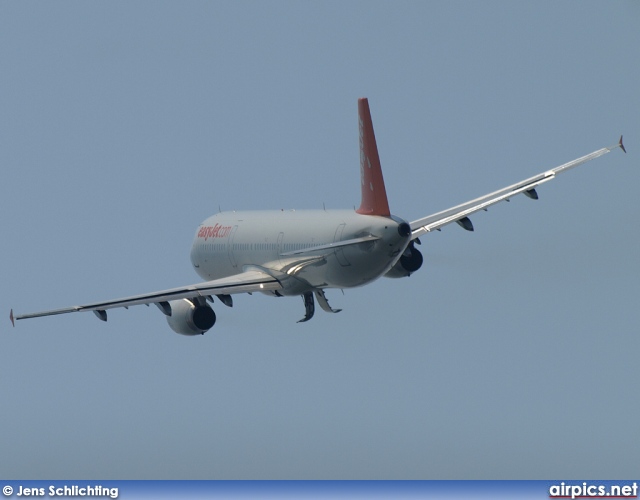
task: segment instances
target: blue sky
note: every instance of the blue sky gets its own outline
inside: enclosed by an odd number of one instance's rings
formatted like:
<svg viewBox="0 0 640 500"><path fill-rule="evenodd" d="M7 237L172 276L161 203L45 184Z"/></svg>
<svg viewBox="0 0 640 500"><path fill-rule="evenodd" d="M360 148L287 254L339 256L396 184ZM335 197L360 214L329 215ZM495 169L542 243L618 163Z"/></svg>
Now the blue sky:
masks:
<svg viewBox="0 0 640 500"><path fill-rule="evenodd" d="M0 120L2 285L0 292L8 319L0 331L0 476L8 478L201 479L442 479L632 477L640 465L640 435L637 431L640 336L638 206L640 123L640 4L633 2L184 2L5 2L0 5ZM365 288L327 293L340 315L317 313L312 322L295 324L303 313L302 300L239 295L233 309L217 306L218 324L203 337L187 338L174 334L157 308L136 307L112 312L106 325L87 313L9 323L8 311L29 312L130 295L197 282L188 257L197 224L219 209L348 208L360 203L356 98L369 98L392 213L412 221L612 144L623 134L629 155L616 151L541 187L537 203L522 196L472 218L477 231L471 234L454 225L422 239L426 265L408 280L382 279Z"/></svg>

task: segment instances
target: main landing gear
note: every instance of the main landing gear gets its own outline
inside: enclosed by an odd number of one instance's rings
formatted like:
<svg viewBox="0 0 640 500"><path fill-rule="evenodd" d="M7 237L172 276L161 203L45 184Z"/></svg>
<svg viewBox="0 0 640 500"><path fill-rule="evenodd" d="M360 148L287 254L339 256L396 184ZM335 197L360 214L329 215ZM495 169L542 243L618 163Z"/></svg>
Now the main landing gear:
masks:
<svg viewBox="0 0 640 500"><path fill-rule="evenodd" d="M309 321L314 315L315 310L314 293L320 306L324 311L332 313L337 313L341 311L341 309L333 309L329 304L323 290L322 289L312 292L305 292L302 297L305 308L305 316L297 323Z"/></svg>

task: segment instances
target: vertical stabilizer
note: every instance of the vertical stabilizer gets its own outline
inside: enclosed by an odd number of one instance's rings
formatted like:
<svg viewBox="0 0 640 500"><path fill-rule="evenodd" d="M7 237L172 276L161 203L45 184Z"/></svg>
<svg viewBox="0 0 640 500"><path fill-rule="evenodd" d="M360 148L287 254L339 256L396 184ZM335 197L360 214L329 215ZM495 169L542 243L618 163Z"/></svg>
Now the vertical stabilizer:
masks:
<svg viewBox="0 0 640 500"><path fill-rule="evenodd" d="M358 101L359 123L360 166L362 197L360 207L355 211L359 214L389 216L390 212L375 137L367 98L360 98Z"/></svg>

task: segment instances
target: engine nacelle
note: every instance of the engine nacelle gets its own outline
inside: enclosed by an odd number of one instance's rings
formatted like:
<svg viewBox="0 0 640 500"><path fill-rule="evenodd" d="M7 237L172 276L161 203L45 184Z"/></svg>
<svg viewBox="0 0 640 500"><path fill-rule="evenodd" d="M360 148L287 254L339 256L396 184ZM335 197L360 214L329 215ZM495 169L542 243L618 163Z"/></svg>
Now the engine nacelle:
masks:
<svg viewBox="0 0 640 500"><path fill-rule="evenodd" d="M413 240L405 250L400 258L396 263L384 276L390 278L398 278L407 277L416 271L419 270L423 263L423 257L420 251L415 248Z"/></svg>
<svg viewBox="0 0 640 500"><path fill-rule="evenodd" d="M211 328L215 324L216 316L212 308L207 304L195 304L191 300L183 299L182 300L170 301L171 315L167 317L167 321L172 330L180 334L189 336L203 334Z"/></svg>

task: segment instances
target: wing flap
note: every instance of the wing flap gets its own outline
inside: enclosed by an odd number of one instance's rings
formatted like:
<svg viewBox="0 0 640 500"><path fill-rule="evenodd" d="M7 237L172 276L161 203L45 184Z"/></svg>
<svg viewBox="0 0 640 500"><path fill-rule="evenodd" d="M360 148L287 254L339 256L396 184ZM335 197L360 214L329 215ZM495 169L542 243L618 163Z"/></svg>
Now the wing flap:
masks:
<svg viewBox="0 0 640 500"><path fill-rule="evenodd" d="M114 308L171 301L180 299L222 294L226 295L259 291L270 291L282 288L280 282L269 274L256 270L251 270L233 276L187 286L107 301L75 306L59 309L16 315L11 317L17 320L83 311L103 311Z"/></svg>
<svg viewBox="0 0 640 500"><path fill-rule="evenodd" d="M609 147L603 148L532 177L459 205L411 222L412 239L415 239L426 233L436 230L451 223L459 221L480 210L485 210L490 206L522 193L533 199L537 199L536 187L553 179L559 174L569 170L601 156L617 148L621 148L625 152L621 137L617 144Z"/></svg>

